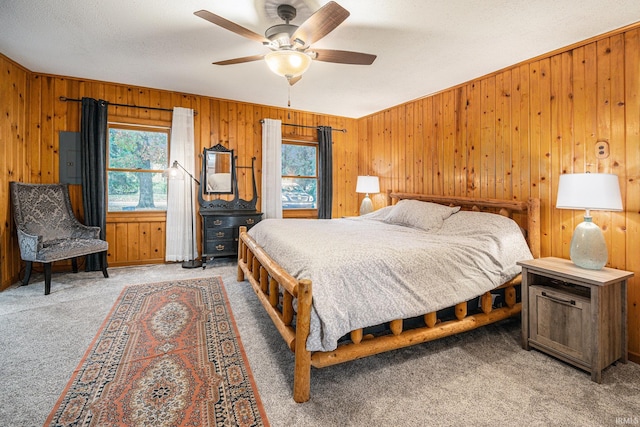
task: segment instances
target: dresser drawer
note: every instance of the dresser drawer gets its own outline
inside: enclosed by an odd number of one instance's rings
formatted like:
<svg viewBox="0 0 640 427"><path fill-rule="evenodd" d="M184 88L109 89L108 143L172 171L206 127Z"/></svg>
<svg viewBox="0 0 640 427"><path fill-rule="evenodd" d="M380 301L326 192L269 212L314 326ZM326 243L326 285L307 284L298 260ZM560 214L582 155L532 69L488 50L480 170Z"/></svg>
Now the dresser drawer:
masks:
<svg viewBox="0 0 640 427"><path fill-rule="evenodd" d="M227 216L214 215L212 216L204 216L204 227L209 229L212 228L230 228L234 227L245 226L250 227L259 222L260 218L253 215Z"/></svg>
<svg viewBox="0 0 640 427"><path fill-rule="evenodd" d="M237 241L232 239L226 240L212 240L205 242L205 254L209 256L222 256L233 255L237 253Z"/></svg>
<svg viewBox="0 0 640 427"><path fill-rule="evenodd" d="M229 228L211 227L206 234L207 241L233 240L237 236L237 228Z"/></svg>

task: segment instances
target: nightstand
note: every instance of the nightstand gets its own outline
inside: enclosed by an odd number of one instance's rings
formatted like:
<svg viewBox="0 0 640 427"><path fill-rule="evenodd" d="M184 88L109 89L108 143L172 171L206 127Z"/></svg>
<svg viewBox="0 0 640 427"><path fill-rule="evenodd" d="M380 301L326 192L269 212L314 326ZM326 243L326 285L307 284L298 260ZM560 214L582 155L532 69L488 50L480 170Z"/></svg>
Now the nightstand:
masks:
<svg viewBox="0 0 640 427"><path fill-rule="evenodd" d="M627 280L633 276L632 272L608 268L600 270L589 270L578 267L569 260L550 257L518 262L522 269L522 347L526 350L534 348L589 372L593 381L600 383L603 369L617 361L627 362Z"/></svg>

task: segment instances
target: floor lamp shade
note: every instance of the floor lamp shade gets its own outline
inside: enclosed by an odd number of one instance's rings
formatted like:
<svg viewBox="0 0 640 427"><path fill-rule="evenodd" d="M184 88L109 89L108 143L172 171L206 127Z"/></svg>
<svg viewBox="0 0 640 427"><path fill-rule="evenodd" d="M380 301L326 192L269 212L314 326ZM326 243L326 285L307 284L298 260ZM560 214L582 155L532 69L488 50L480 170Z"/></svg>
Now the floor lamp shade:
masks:
<svg viewBox="0 0 640 427"><path fill-rule="evenodd" d="M357 178L356 193L365 193L365 197L362 202L360 209L360 215L364 215L369 213L373 211L373 205L371 200L369 197L369 193L380 193L379 182L379 178L376 176L358 176Z"/></svg>
<svg viewBox="0 0 640 427"><path fill-rule="evenodd" d="M584 221L577 226L573 234L570 247L570 258L579 267L596 270L602 269L606 265L608 258L608 252L605 240L600 228L592 222L590 210L623 211L618 176L613 174L587 173L560 175L556 208L563 209L585 210Z"/></svg>

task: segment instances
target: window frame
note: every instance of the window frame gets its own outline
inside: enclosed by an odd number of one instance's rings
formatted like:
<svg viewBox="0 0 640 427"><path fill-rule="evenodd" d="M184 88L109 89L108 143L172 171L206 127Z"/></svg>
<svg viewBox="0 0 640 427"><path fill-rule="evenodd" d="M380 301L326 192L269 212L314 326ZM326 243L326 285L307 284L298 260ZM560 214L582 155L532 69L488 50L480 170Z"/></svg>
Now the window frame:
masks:
<svg viewBox="0 0 640 427"><path fill-rule="evenodd" d="M109 211L109 172L155 173L162 173L165 169L169 167L169 161L171 141L171 122L166 121L117 117L113 117L108 120L107 125L107 141L106 168L105 172L107 181L105 195L106 195L107 217L116 216L156 216L160 215L166 217L166 208L162 209L159 208L146 210L121 211ZM164 169L140 169L118 168L110 168L110 162L109 151L110 143L109 130L113 128L138 131L155 131L167 134L167 162L164 166Z"/></svg>
<svg viewBox="0 0 640 427"><path fill-rule="evenodd" d="M287 145L295 145L312 147L315 149L316 159L316 167L315 176L303 176L281 175L281 179L295 178L316 179L316 188L318 188L319 182L318 170L319 166L319 147L317 138L300 136L299 135L293 136L282 135L282 146ZM318 207L314 209L286 208L282 208L283 218L317 218L318 212ZM317 196L316 198L316 207L318 203Z"/></svg>

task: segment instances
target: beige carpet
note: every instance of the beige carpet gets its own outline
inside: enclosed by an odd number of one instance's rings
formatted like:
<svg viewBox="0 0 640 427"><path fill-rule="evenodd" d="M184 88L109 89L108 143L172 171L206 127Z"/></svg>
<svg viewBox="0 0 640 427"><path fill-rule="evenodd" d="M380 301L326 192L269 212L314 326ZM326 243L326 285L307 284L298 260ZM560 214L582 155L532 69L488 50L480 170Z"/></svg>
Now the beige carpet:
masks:
<svg viewBox="0 0 640 427"><path fill-rule="evenodd" d="M592 383L588 374L534 350L523 351L519 345L520 323L515 319L457 336L312 372L310 402L295 404L291 396L293 358L247 284L236 282L236 269L232 261L215 261L206 269L183 269L179 264L109 269L110 279L104 279L101 273L53 274L52 294L44 297L42 277L36 276L28 287L14 287L0 293L0 347L2 354L0 369L0 426L37 426L43 423L102 322L125 285L175 279L222 276L232 310L271 426L548 426L597 426L640 425L640 365L632 363L615 365L603 371L603 384Z"/></svg>

